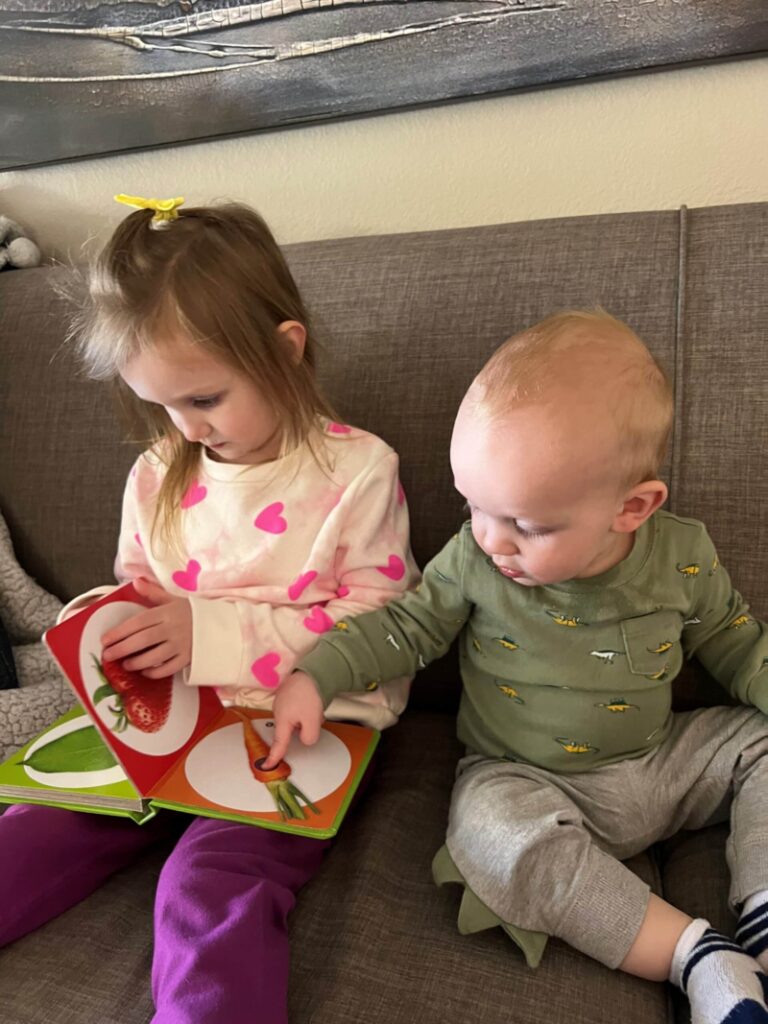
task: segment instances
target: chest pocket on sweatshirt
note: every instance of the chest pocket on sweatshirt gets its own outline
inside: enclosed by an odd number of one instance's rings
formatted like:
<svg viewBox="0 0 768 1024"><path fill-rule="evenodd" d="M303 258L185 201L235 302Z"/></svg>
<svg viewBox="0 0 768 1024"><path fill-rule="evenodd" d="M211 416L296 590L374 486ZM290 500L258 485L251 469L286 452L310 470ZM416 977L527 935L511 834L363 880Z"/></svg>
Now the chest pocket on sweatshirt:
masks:
<svg viewBox="0 0 768 1024"><path fill-rule="evenodd" d="M661 678L673 654L673 648L679 643L682 627L682 620L680 615L674 611L664 610L626 620L620 624L629 670L633 673L652 678Z"/></svg>

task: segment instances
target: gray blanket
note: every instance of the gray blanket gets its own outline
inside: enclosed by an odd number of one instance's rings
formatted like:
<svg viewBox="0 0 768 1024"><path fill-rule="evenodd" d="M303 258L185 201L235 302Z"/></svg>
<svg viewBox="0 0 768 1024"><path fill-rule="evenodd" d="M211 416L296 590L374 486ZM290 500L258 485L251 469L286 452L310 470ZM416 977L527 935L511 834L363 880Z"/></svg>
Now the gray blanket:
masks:
<svg viewBox="0 0 768 1024"><path fill-rule="evenodd" d="M58 599L48 593L26 574L17 562L6 523L0 514L0 616L12 641L14 661L21 688L0 691L0 761L4 760L42 729L75 703L75 698L40 640L41 634L55 622L62 605Z"/></svg>

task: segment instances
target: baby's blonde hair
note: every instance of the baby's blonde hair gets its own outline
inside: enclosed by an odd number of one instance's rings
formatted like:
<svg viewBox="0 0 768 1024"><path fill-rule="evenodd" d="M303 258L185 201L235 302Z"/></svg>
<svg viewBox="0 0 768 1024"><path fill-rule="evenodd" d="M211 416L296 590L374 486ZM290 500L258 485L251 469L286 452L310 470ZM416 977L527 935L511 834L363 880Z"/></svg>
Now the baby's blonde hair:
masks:
<svg viewBox="0 0 768 1024"><path fill-rule="evenodd" d="M187 441L162 407L139 400L119 376L133 356L179 334L251 379L277 411L282 433L282 455L308 441L316 454L321 450L316 438L318 416L337 417L319 390L315 375L316 345L305 305L281 251L264 220L248 206L232 203L219 206L186 209L164 230L152 227L152 210L140 210L123 219L90 271L86 300L72 328L85 367L91 378L113 381L134 440L152 445L167 466L154 519L166 541L174 537L180 502L200 463L201 444ZM276 327L294 319L308 330L302 359L296 364L291 348L277 336Z"/></svg>
<svg viewBox="0 0 768 1024"><path fill-rule="evenodd" d="M629 326L598 307L593 310L568 310L551 316L513 336L499 347L477 376L471 390L481 410L492 419L500 418L518 405L546 401L556 388L583 388L588 399L603 402L615 422L620 446L619 487L626 488L657 477L665 456L673 421L673 394L666 373L641 340ZM590 386L590 369L609 383L598 395L597 385Z"/></svg>

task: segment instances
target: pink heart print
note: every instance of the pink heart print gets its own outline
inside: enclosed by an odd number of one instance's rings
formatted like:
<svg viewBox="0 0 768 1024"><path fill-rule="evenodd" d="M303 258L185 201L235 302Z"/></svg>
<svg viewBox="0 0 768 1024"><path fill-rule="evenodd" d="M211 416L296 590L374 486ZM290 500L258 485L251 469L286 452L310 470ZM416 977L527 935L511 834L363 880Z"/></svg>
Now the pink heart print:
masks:
<svg viewBox="0 0 768 1024"><path fill-rule="evenodd" d="M181 500L181 509L187 509L203 501L207 494L207 489L204 485L200 485L197 480L193 480L186 492Z"/></svg>
<svg viewBox="0 0 768 1024"><path fill-rule="evenodd" d="M281 660L280 655L275 652L269 652L253 662L251 666L251 671L254 676L264 687L272 689L278 686L279 682L279 676L275 669Z"/></svg>
<svg viewBox="0 0 768 1024"><path fill-rule="evenodd" d="M332 421L328 425L328 430L333 433L342 434L350 433L352 429L350 426L336 422Z"/></svg>
<svg viewBox="0 0 768 1024"><path fill-rule="evenodd" d="M283 532L287 529L287 523L285 519L281 514L284 508L283 502L275 502L264 508L258 515L254 521L254 526L268 533L279 534Z"/></svg>
<svg viewBox="0 0 768 1024"><path fill-rule="evenodd" d="M391 579L396 581L401 579L405 572L405 566L403 560L398 556L394 554L390 554L387 566L376 566L379 572Z"/></svg>
<svg viewBox="0 0 768 1024"><path fill-rule="evenodd" d="M342 599L347 596L350 592L350 588L345 585L342 585L337 588L336 594L337 598Z"/></svg>
<svg viewBox="0 0 768 1024"><path fill-rule="evenodd" d="M304 618L303 623L306 628L311 631L318 634L323 633L333 628L334 623L330 616L318 605L314 605L311 610L310 615Z"/></svg>
<svg viewBox="0 0 768 1024"><path fill-rule="evenodd" d="M188 562L185 570L179 570L173 573L172 578L174 583L183 589L190 591L196 591L198 584L198 577L201 570L200 563L192 558Z"/></svg>
<svg viewBox="0 0 768 1024"><path fill-rule="evenodd" d="M300 574L297 578L288 588L288 595L290 600L294 601L298 599L305 590L317 576L317 572L313 570Z"/></svg>
<svg viewBox="0 0 768 1024"><path fill-rule="evenodd" d="M143 548L143 546L139 533L135 533L134 538L138 546Z"/></svg>

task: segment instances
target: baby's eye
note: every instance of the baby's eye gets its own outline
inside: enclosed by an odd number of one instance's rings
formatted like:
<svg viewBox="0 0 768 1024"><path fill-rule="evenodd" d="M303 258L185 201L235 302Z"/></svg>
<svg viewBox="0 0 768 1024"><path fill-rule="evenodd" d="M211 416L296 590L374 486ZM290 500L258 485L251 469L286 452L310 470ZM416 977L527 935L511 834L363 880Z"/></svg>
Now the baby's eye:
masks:
<svg viewBox="0 0 768 1024"><path fill-rule="evenodd" d="M515 528L520 535L529 539L535 539L546 535L552 531L541 529L535 530L527 530L515 522Z"/></svg>
<svg viewBox="0 0 768 1024"><path fill-rule="evenodd" d="M213 395L215 396L210 396L195 398L191 400L193 407L201 409L208 409L212 408L218 404L220 400L220 395Z"/></svg>

